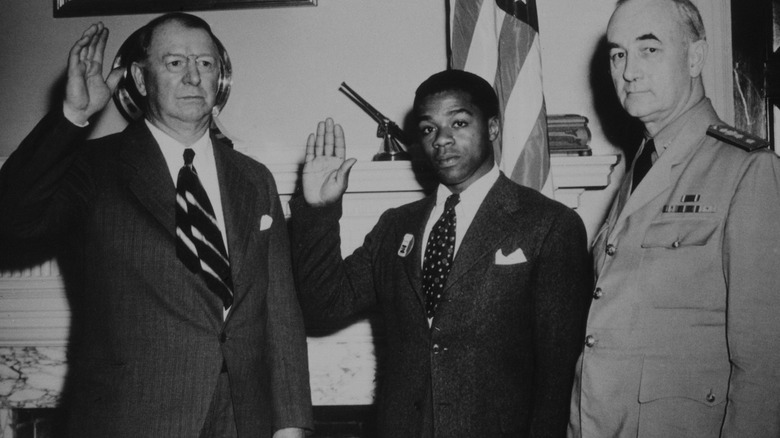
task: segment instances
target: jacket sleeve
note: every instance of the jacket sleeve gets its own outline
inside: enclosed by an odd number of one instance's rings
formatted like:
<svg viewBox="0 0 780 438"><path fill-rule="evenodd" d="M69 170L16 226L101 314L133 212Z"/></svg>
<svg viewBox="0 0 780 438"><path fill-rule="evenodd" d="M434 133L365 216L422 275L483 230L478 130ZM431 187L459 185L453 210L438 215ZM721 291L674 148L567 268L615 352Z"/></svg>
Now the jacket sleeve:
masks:
<svg viewBox="0 0 780 438"><path fill-rule="evenodd" d="M79 201L86 196L88 181L77 176L77 172L73 165L83 145L87 130L73 125L62 114L60 110L44 117L8 159L0 170L0 226L0 238L14 240L54 236L63 231L79 207Z"/></svg>
<svg viewBox="0 0 780 438"><path fill-rule="evenodd" d="M342 258L339 222L342 212L341 203L325 207L315 208L308 206L301 196L291 201L292 219L292 254L294 274L302 309L307 320L322 321L334 321L343 320L371 308L376 305L373 270L378 266L375 262L379 236L383 234L387 213L383 214L379 222L366 238L362 246L346 259Z"/></svg>
<svg viewBox="0 0 780 438"><path fill-rule="evenodd" d="M269 246L270 253L266 255L269 277L265 331L267 335L265 341L268 355L275 430L292 427L314 430L311 406L311 394L309 380L307 346L303 319L296 295L290 263L290 248L286 222L272 177L268 173L267 182L273 202L271 210L272 222Z"/></svg>
<svg viewBox="0 0 780 438"><path fill-rule="evenodd" d="M542 244L535 281L534 303L535 307L534 342L535 368L534 387L534 409L531 427L533 437L565 437L569 414L570 401L576 362L583 346L586 318L592 295L591 259L588 253L586 231L578 215L570 210L556 217Z"/></svg>
<svg viewBox="0 0 780 438"><path fill-rule="evenodd" d="M763 154L754 153L749 159L733 197L726 222L723 251L724 269L727 285L727 339L731 368L725 419L722 430L722 437L780 437L780 306L780 228L777 224L780 217L780 159L769 153Z"/></svg>

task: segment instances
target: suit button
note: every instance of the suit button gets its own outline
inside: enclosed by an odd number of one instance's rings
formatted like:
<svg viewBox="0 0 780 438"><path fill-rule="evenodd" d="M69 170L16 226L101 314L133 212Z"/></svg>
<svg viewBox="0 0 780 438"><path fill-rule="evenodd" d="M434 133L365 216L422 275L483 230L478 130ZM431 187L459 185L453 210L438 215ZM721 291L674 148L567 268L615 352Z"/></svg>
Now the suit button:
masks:
<svg viewBox="0 0 780 438"><path fill-rule="evenodd" d="M438 354L440 350L440 348L438 344L434 344L432 348L434 354Z"/></svg>
<svg viewBox="0 0 780 438"><path fill-rule="evenodd" d="M672 243L672 248L676 249L680 247L680 242L678 241L676 241Z"/></svg>
<svg viewBox="0 0 780 438"><path fill-rule="evenodd" d="M711 392L709 392L706 396L706 401L709 403L711 403L715 402L716 399L715 395Z"/></svg>
<svg viewBox="0 0 780 438"><path fill-rule="evenodd" d="M224 344L226 342L227 338L226 332L225 334L224 332L220 334L219 338L219 342Z"/></svg>
<svg viewBox="0 0 780 438"><path fill-rule="evenodd" d="M606 254L609 256L614 256L616 253L616 246L613 244L608 244L606 247Z"/></svg>
<svg viewBox="0 0 780 438"><path fill-rule="evenodd" d="M593 293L593 299L597 299L596 300L600 299L603 295L603 290L599 287L597 287Z"/></svg>
<svg viewBox="0 0 780 438"><path fill-rule="evenodd" d="M591 347L593 347L596 343L596 338L592 335L588 335L585 339L585 345L590 348Z"/></svg>

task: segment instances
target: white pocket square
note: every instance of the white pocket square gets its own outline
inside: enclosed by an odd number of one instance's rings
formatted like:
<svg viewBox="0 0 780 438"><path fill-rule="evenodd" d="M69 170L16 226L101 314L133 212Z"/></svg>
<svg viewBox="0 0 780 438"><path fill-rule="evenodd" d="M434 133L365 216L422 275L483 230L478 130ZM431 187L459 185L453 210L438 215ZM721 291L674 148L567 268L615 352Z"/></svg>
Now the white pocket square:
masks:
<svg viewBox="0 0 780 438"><path fill-rule="evenodd" d="M265 214L261 216L259 228L261 232L270 228L273 222L273 218L266 214Z"/></svg>
<svg viewBox="0 0 780 438"><path fill-rule="evenodd" d="M495 265L509 265L522 263L527 261L527 260L521 248L519 248L506 256L503 252L500 248L496 253L495 256Z"/></svg>

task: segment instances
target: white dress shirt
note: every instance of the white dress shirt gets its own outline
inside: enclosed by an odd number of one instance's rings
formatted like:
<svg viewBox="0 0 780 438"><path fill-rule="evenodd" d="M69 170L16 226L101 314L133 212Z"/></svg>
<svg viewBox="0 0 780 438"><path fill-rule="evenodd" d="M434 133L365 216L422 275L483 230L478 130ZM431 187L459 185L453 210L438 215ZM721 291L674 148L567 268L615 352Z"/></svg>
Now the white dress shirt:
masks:
<svg viewBox="0 0 780 438"><path fill-rule="evenodd" d="M500 174L498 168L494 165L489 172L474 182L466 189L460 193L460 202L455 206L456 222L456 236L454 257L456 256L461 243L477 212L487 194L498 179ZM437 190L436 199L436 203L430 215L426 224L423 239L422 254L425 254L428 239L432 228L443 212L445 201L452 193L445 185L439 184Z"/></svg>
<svg viewBox="0 0 780 438"><path fill-rule="evenodd" d="M216 219L226 250L229 251L228 247L224 217L215 161L211 139L208 130L202 137L189 147L195 152L193 166L214 210ZM159 145L175 187L177 182L178 174L184 163L183 152L188 147L180 143L146 120L146 124ZM225 309L223 316L226 316L229 309Z"/></svg>

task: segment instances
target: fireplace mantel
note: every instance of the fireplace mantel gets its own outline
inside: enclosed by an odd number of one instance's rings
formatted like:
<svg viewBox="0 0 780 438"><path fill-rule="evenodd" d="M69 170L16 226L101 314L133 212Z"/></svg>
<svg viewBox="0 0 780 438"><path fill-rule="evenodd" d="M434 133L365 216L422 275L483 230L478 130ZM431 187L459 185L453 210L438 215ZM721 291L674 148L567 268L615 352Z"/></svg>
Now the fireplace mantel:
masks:
<svg viewBox="0 0 780 438"><path fill-rule="evenodd" d="M4 421L3 410L18 408L54 407L57 403L67 367L65 357L70 315L62 281L56 263L49 261L40 265L13 272L0 272L0 399L0 427ZM308 339L312 396L314 405L370 405L374 399L375 355L374 331L369 320L362 320L341 329L311 330ZM360 162L352 169L349 189L344 199L342 250L346 255L362 243L363 238L375 223L381 213L388 208L420 199L435 182L430 174L409 162ZM609 185L612 169L619 159L617 155L584 157L551 157L556 199L572 208L578 208L580 195L587 190L602 189ZM283 206L289 215L287 204L298 181L299 165L269 165L275 177Z"/></svg>

